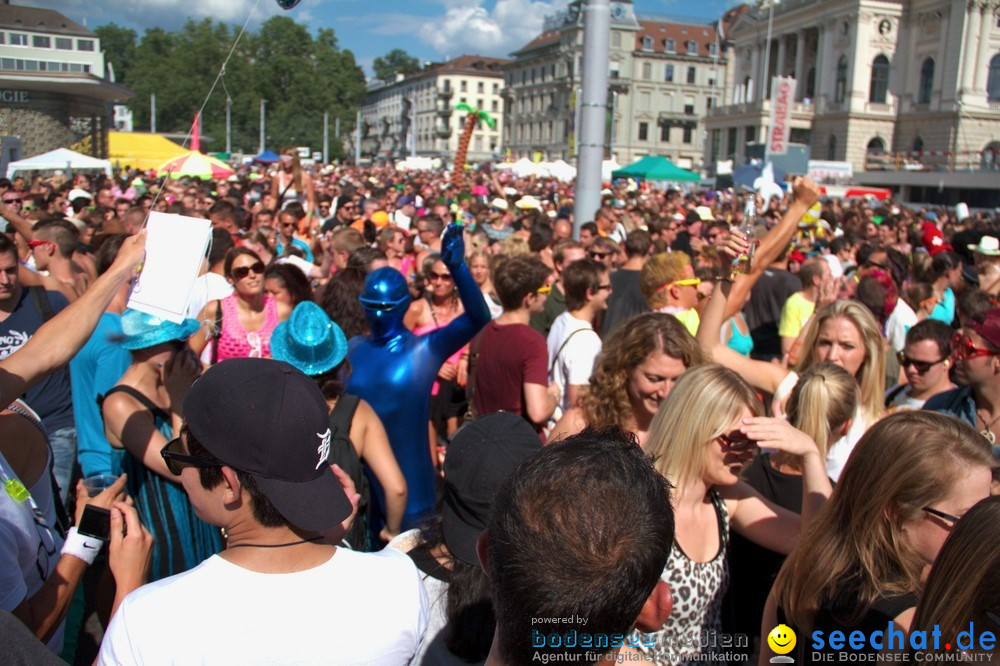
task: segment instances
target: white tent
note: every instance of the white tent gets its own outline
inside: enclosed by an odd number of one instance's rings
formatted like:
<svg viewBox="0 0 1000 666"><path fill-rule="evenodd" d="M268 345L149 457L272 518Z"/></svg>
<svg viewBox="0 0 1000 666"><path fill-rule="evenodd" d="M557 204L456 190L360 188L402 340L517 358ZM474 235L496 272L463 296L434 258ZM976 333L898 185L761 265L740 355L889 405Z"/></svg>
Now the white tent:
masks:
<svg viewBox="0 0 1000 666"><path fill-rule="evenodd" d="M560 159L550 163L543 163L547 170L550 176L555 178L563 182L567 182L571 181L576 177L577 171L575 167Z"/></svg>
<svg viewBox="0 0 1000 666"><path fill-rule="evenodd" d="M52 151L14 162L8 164L6 175L10 179L16 172L65 169L63 170L100 170L105 172L108 176L112 176L111 163L107 160L103 160L92 157L64 148L60 148Z"/></svg>
<svg viewBox="0 0 1000 666"><path fill-rule="evenodd" d="M612 178L612 173L622 167L614 158L609 160L602 160L601 175L603 181L610 181Z"/></svg>

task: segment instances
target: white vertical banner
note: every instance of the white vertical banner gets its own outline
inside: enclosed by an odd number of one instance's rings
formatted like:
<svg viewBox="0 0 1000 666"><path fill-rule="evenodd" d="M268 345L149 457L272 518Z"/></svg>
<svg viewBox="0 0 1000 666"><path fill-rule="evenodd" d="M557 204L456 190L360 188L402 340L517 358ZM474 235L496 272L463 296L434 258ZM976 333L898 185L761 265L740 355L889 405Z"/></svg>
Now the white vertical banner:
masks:
<svg viewBox="0 0 1000 666"><path fill-rule="evenodd" d="M767 137L766 150L766 155L785 155L788 151L792 107L795 96L796 80L792 77L779 77L772 78L770 120Z"/></svg>

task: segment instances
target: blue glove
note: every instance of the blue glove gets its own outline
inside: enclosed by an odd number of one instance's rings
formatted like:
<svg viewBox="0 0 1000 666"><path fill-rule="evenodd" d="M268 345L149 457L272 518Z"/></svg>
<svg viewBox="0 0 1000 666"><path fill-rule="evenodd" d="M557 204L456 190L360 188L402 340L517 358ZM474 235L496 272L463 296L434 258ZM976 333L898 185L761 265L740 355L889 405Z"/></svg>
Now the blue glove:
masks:
<svg viewBox="0 0 1000 666"><path fill-rule="evenodd" d="M460 225L453 223L448 226L443 235L441 243L441 259L450 270L464 262L464 253L465 249L464 245L463 230Z"/></svg>

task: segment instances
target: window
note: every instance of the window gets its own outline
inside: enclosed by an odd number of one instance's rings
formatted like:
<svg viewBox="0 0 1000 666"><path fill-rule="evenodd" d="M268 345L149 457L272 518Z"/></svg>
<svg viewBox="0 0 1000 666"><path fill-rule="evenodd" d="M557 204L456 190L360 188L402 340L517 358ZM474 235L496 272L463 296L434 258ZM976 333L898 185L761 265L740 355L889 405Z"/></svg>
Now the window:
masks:
<svg viewBox="0 0 1000 666"><path fill-rule="evenodd" d="M648 141L648 130L649 126L647 122L640 122L638 125L638 141Z"/></svg>
<svg viewBox="0 0 1000 666"><path fill-rule="evenodd" d="M496 113L499 109L498 108L498 102L494 99L491 103L491 110Z"/></svg>
<svg viewBox="0 0 1000 666"><path fill-rule="evenodd" d="M692 103L685 103L684 110L685 115L695 115L695 106L692 100Z"/></svg>
<svg viewBox="0 0 1000 666"><path fill-rule="evenodd" d="M481 94L484 93L484 82L479 81L481 82L477 82L477 92Z"/></svg>
<svg viewBox="0 0 1000 666"><path fill-rule="evenodd" d="M645 111L649 111L651 108L651 92L641 92L639 100L639 109Z"/></svg>
<svg viewBox="0 0 1000 666"><path fill-rule="evenodd" d="M612 63L611 68L609 72L609 77L612 79L619 79L619 68L618 70L619 64L617 63Z"/></svg>
<svg viewBox="0 0 1000 666"><path fill-rule="evenodd" d="M674 79L674 65L670 64L665 65L665 69L664 82L672 82Z"/></svg>
<svg viewBox="0 0 1000 666"><path fill-rule="evenodd" d="M727 158L732 158L736 156L737 152L737 137L738 129L735 127L729 127L727 134Z"/></svg>
<svg viewBox="0 0 1000 666"><path fill-rule="evenodd" d="M666 51L671 53L675 52L675 40L671 39L665 39L665 45Z"/></svg>
<svg viewBox="0 0 1000 666"><path fill-rule="evenodd" d="M827 149L827 160L835 160L837 151L837 143L836 136L831 134L828 140Z"/></svg>
<svg viewBox="0 0 1000 666"><path fill-rule="evenodd" d="M617 48L621 48L621 33L616 31L612 31L611 36L611 43L612 47Z"/></svg>
<svg viewBox="0 0 1000 666"><path fill-rule="evenodd" d="M928 57L923 62L921 66L919 87L918 94L918 104L929 104L931 99L931 94L933 83L935 64L933 58Z"/></svg>
<svg viewBox="0 0 1000 666"><path fill-rule="evenodd" d="M698 47L697 42L693 40L689 40L687 43L687 51L689 55L698 55Z"/></svg>
<svg viewBox="0 0 1000 666"><path fill-rule="evenodd" d="M846 56L841 56L838 62L836 70L835 89L835 102L839 104L844 101L846 92L848 62Z"/></svg>
<svg viewBox="0 0 1000 666"><path fill-rule="evenodd" d="M465 80L461 80L460 83L460 92L467 92L467 81Z"/></svg>
<svg viewBox="0 0 1000 666"><path fill-rule="evenodd" d="M806 78L805 97L811 99L815 98L816 69L815 67L811 67L808 71Z"/></svg>
<svg viewBox="0 0 1000 666"><path fill-rule="evenodd" d="M652 77L652 64L647 62L642 64L642 78L645 80L650 80Z"/></svg>
<svg viewBox="0 0 1000 666"><path fill-rule="evenodd" d="M499 84L495 83L494 83L492 87L492 91L494 95L499 93Z"/></svg>
<svg viewBox="0 0 1000 666"><path fill-rule="evenodd" d="M912 151L918 153L922 153L924 149L924 143L921 137L917 136L914 140L913 144Z"/></svg>
<svg viewBox="0 0 1000 666"><path fill-rule="evenodd" d="M32 46L36 48L51 48L51 38L47 36L37 35L32 35Z"/></svg>
<svg viewBox="0 0 1000 666"><path fill-rule="evenodd" d="M685 126L683 129L683 133L682 142L685 144L691 144L693 139L693 128L690 126Z"/></svg>
<svg viewBox="0 0 1000 666"><path fill-rule="evenodd" d="M696 80L696 73L697 71L695 67L688 67L687 74L687 84L695 84Z"/></svg>
<svg viewBox="0 0 1000 666"><path fill-rule="evenodd" d="M670 125L660 125L660 141L665 143L670 141Z"/></svg>
<svg viewBox="0 0 1000 666"><path fill-rule="evenodd" d="M481 109L485 108L484 107L483 100L484 99L481 98L477 99L477 101L476 108Z"/></svg>
<svg viewBox="0 0 1000 666"><path fill-rule="evenodd" d="M866 153L870 156L883 154L885 151L885 143L881 138L876 137L868 142L866 149Z"/></svg>
<svg viewBox="0 0 1000 666"><path fill-rule="evenodd" d="M710 97L706 98L706 111L710 111L713 107L714 102L714 98Z"/></svg>
<svg viewBox="0 0 1000 666"><path fill-rule="evenodd" d="M713 42L708 45L708 51L709 55L715 57L718 53L718 51L717 44Z"/></svg>
<svg viewBox="0 0 1000 666"><path fill-rule="evenodd" d="M94 51L94 40L88 39L78 39L77 42L77 49L81 51Z"/></svg>
<svg viewBox="0 0 1000 666"><path fill-rule="evenodd" d="M653 42L652 38L648 36L644 36L641 41L642 49L647 51L652 50L653 46Z"/></svg>
<svg viewBox="0 0 1000 666"><path fill-rule="evenodd" d="M752 143L756 142L757 138L757 126L752 125L750 126L746 126L744 134L746 143Z"/></svg>
<svg viewBox="0 0 1000 666"><path fill-rule="evenodd" d="M987 87L987 95L989 101L1000 101L1000 54L996 54L990 61L989 65Z"/></svg>
<svg viewBox="0 0 1000 666"><path fill-rule="evenodd" d="M874 103L885 104L887 99L890 64L888 58L883 55L879 55L873 60L870 84L870 92L869 101Z"/></svg>
<svg viewBox="0 0 1000 666"><path fill-rule="evenodd" d="M721 130L716 129L712 130L710 156L712 160L716 160L719 158L721 145Z"/></svg>
<svg viewBox="0 0 1000 666"><path fill-rule="evenodd" d="M20 33L9 33L10 39L10 45L15 46L27 46L28 44L27 35Z"/></svg>
<svg viewBox="0 0 1000 666"><path fill-rule="evenodd" d="M2 45L6 43L6 33L1 31L0 32L0 45Z"/></svg>

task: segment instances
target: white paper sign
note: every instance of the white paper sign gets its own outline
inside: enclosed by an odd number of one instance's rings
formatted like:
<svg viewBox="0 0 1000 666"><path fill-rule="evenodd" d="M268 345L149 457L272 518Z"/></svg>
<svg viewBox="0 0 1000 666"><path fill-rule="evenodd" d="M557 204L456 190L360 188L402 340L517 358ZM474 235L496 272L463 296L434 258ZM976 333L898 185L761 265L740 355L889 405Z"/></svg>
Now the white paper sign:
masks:
<svg viewBox="0 0 1000 666"><path fill-rule="evenodd" d="M773 77L770 119L770 126L768 132L766 150L767 155L787 155L789 141L792 109L794 102L796 83L795 79L791 77Z"/></svg>
<svg viewBox="0 0 1000 666"><path fill-rule="evenodd" d="M141 275L134 283L127 303L128 307L180 324L185 318L189 299L195 281L199 274L211 235L211 221L203 219L152 211L146 225L147 232L146 253Z"/></svg>

